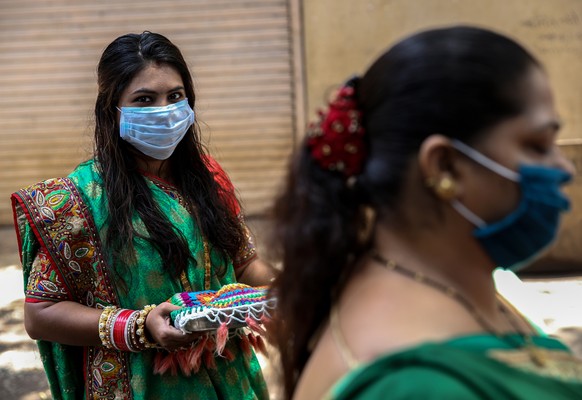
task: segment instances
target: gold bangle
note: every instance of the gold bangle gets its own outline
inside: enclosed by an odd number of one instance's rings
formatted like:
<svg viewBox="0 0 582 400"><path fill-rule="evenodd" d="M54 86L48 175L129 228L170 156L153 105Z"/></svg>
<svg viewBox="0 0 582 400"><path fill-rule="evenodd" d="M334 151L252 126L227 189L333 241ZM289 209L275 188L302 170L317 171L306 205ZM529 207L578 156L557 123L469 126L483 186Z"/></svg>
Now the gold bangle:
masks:
<svg viewBox="0 0 582 400"><path fill-rule="evenodd" d="M138 340L136 336L136 321L140 314L140 311L134 311L128 319L126 327L125 337L126 341L126 345L131 352L138 352L142 350L139 344Z"/></svg>
<svg viewBox="0 0 582 400"><path fill-rule="evenodd" d="M99 319L98 329L99 335L102 345L108 349L112 349L112 344L110 340L110 326L109 321L110 317L117 308L116 306L108 306L103 309Z"/></svg>
<svg viewBox="0 0 582 400"><path fill-rule="evenodd" d="M140 345L144 348L153 348L157 347L157 344L149 341L146 335L145 328L145 323L148 313L156 307L156 305L146 305L143 309L139 311L139 315L136 321L136 333L138 337L138 341Z"/></svg>

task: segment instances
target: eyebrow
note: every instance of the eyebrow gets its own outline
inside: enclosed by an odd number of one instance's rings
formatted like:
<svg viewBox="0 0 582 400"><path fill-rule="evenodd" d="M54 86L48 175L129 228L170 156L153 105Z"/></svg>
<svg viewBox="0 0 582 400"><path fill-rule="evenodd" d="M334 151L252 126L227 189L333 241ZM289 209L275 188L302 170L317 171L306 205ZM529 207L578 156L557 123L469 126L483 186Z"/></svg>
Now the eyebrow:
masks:
<svg viewBox="0 0 582 400"><path fill-rule="evenodd" d="M140 93L151 94L156 94L158 93L154 90L146 88L140 88L138 89L137 89L130 94L133 94L131 95ZM182 86L176 86L168 91L167 93L178 91L180 90L184 90L184 87Z"/></svg>

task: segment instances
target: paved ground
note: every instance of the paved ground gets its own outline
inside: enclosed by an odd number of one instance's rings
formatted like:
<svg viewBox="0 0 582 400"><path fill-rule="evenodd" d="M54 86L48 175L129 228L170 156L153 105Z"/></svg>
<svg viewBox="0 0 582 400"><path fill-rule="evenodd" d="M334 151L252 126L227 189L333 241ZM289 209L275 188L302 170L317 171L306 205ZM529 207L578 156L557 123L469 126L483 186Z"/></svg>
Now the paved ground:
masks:
<svg viewBox="0 0 582 400"><path fill-rule="evenodd" d="M35 344L25 333L23 327L23 311L22 278L19 260L16 250L16 240L12 227L0 227L0 399L13 400L27 400L50 399L46 380ZM542 279L519 281L511 274L500 273L496 278L499 288L524 312L541 325L545 326L548 332L559 336L571 345L578 354L582 357L582 277L558 279ZM258 246L260 251L265 235L265 222L260 220L250 220L250 226L257 235ZM267 372L267 377L271 387L275 388L269 362L263 358L262 362Z"/></svg>
<svg viewBox="0 0 582 400"><path fill-rule="evenodd" d="M16 250L16 241L13 228L0 228L0 399L28 400L47 399L51 398L36 345L26 334L23 327L23 292L22 275L18 256Z"/></svg>

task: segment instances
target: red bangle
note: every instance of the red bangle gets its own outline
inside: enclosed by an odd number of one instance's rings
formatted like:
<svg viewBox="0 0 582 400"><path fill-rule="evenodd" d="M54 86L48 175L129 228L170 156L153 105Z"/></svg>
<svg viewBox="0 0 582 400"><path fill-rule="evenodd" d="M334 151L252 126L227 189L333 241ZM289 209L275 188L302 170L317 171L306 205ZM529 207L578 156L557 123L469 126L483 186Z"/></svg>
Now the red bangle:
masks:
<svg viewBox="0 0 582 400"><path fill-rule="evenodd" d="M122 309L117 315L114 324L112 336L114 337L112 343L115 348L122 351L131 351L127 344L126 337L126 328L128 320L131 315L134 311L132 310Z"/></svg>
<svg viewBox="0 0 582 400"><path fill-rule="evenodd" d="M107 320L107 330L111 347L117 349L115 342L114 333L114 327L117 317L123 310L124 309L115 309L109 316Z"/></svg>

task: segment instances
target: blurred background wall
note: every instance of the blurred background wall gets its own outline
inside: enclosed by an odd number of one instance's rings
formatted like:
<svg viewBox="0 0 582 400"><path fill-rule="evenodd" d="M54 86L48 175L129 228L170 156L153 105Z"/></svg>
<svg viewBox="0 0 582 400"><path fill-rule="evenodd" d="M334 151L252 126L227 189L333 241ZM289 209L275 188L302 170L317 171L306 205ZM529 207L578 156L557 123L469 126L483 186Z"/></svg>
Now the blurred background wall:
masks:
<svg viewBox="0 0 582 400"><path fill-rule="evenodd" d="M334 87L354 74L362 74L373 60L394 42L418 30L457 24L472 24L492 29L513 37L528 48L546 67L554 87L557 107L564 121L564 127L558 139L562 149L574 162L582 174L582 1L578 0L416 0L364 0L360 1L306 0L303 4L306 95L307 103L306 110L312 111L323 104L324 100ZM547 256L528 269L528 273L545 271L582 272L582 195L581 178L577 178L567 190L572 199L573 210L564 219L559 238Z"/></svg>

